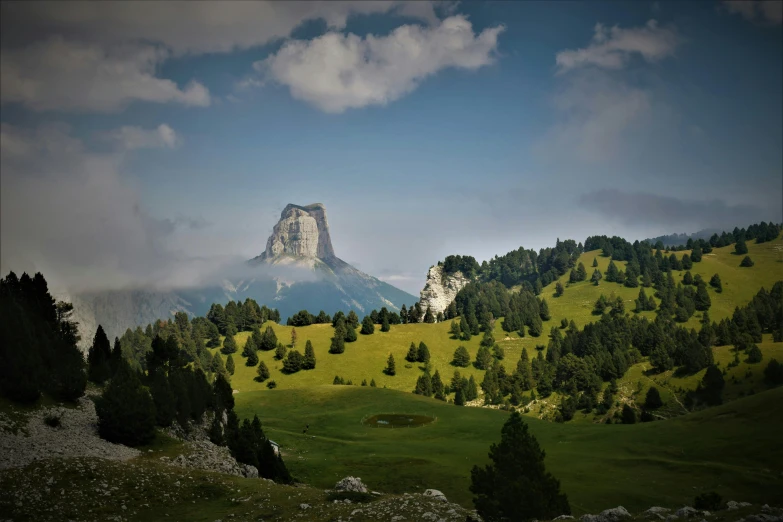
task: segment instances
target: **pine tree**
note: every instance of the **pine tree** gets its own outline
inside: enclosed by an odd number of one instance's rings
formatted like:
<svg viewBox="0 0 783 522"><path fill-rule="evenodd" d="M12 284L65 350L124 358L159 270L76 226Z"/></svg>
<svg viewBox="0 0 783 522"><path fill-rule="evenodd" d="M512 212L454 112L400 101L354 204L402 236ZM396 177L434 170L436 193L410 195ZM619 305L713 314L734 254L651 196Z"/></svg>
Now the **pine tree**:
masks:
<svg viewBox="0 0 783 522"><path fill-rule="evenodd" d="M716 272L711 278L709 282L709 285L713 287L716 291L716 292L721 293L722 291L722 282L719 275Z"/></svg>
<svg viewBox="0 0 783 522"><path fill-rule="evenodd" d="M430 353L427 346L422 342L420 342L418 347L417 354L417 362L428 363L430 359Z"/></svg>
<svg viewBox="0 0 783 522"><path fill-rule="evenodd" d="M264 361L260 361L257 370L257 376L255 380L259 382L263 382L270 378L270 373Z"/></svg>
<svg viewBox="0 0 783 522"><path fill-rule="evenodd" d="M334 331L334 335L331 340L331 344L330 346L329 353L334 354L340 354L344 353L345 349L345 328L342 323L343 322L338 322L337 326L336 326Z"/></svg>
<svg viewBox="0 0 783 522"><path fill-rule="evenodd" d="M474 504L480 516L486 520L504 520L527 521L534 519L552 519L560 515L571 513L566 495L560 492L560 482L545 470L544 462L545 454L518 412L513 412L502 428L500 444L492 444L488 455L492 463L482 468L474 466L471 472L471 483L470 490L474 495Z"/></svg>
<svg viewBox="0 0 783 522"><path fill-rule="evenodd" d="M226 367L226 369L230 375L234 375L235 369L235 364L232 355L229 355L227 359L225 367Z"/></svg>
<svg viewBox="0 0 783 522"><path fill-rule="evenodd" d="M374 324L371 317L369 315L364 317L362 324L360 333L364 335L368 335L373 334L375 329Z"/></svg>
<svg viewBox="0 0 783 522"><path fill-rule="evenodd" d="M309 338L306 342L305 349L304 362L302 368L306 370L309 369L315 369L316 365L316 360L313 346Z"/></svg>
<svg viewBox="0 0 783 522"><path fill-rule="evenodd" d="M163 427L167 427L171 425L176 415L176 398L165 374L161 369L152 373L149 389L155 406L155 414L156 424Z"/></svg>
<svg viewBox="0 0 783 522"><path fill-rule="evenodd" d="M304 363L304 358L302 354L297 350L291 349L293 350L289 351L283 363L283 372L289 374L295 373L299 371L302 367Z"/></svg>
<svg viewBox="0 0 783 522"><path fill-rule="evenodd" d="M123 356L121 345L119 338L115 337L114 345L111 354L110 360L110 364L111 376L115 373L118 367L119 363Z"/></svg>
<svg viewBox="0 0 783 522"><path fill-rule="evenodd" d="M470 356L467 350L464 346L459 346L454 353L452 364L458 367L468 367L470 363Z"/></svg>
<svg viewBox="0 0 783 522"><path fill-rule="evenodd" d="M408 322L408 312L406 307L407 306L403 304L400 310L401 325L402 324L407 324Z"/></svg>
<svg viewBox="0 0 783 522"><path fill-rule="evenodd" d="M464 406L465 402L465 397L462 388L457 388L455 393L454 404L458 406Z"/></svg>
<svg viewBox="0 0 783 522"><path fill-rule="evenodd" d="M744 255L748 253L748 249L746 244L744 240L740 238L736 243L735 246L735 254L740 255Z"/></svg>
<svg viewBox="0 0 783 522"><path fill-rule="evenodd" d="M529 357L526 348L523 347L519 362L518 361L516 370L517 376L521 389L526 391L532 389L534 385Z"/></svg>
<svg viewBox="0 0 783 522"><path fill-rule="evenodd" d="M96 400L96 411L98 418L98 429L100 437L111 442L134 446L144 444L152 440L155 434L155 424L156 416L154 402L147 389L142 386L138 377L126 361L122 360L118 366L117 371L101 397Z"/></svg>
<svg viewBox="0 0 783 522"><path fill-rule="evenodd" d="M292 327L291 334L291 348L295 348L298 336L295 327Z"/></svg>
<svg viewBox="0 0 783 522"><path fill-rule="evenodd" d="M708 310L711 305L711 300L708 293L706 286L702 282L697 288L696 294L694 299L694 303L696 310L703 311Z"/></svg>
<svg viewBox="0 0 783 522"><path fill-rule="evenodd" d="M406 360L409 362L416 362L418 359L418 350L414 342L411 342L409 349L406 355Z"/></svg>
<svg viewBox="0 0 783 522"><path fill-rule="evenodd" d="M606 281L611 282L616 282L619 274L619 270L618 269L612 260L611 260L606 271L605 276Z"/></svg>
<svg viewBox="0 0 783 522"><path fill-rule="evenodd" d="M596 259L595 256L592 264L592 267L598 267L597 257Z"/></svg>
<svg viewBox="0 0 783 522"><path fill-rule="evenodd" d="M430 397L432 396L432 385L431 378L429 374L425 372L424 374L420 376L417 380L416 387L414 393L425 396Z"/></svg>
<svg viewBox="0 0 783 522"><path fill-rule="evenodd" d="M684 285L692 285L693 283L693 279L692 275L690 271L686 271L683 277L683 281L682 281Z"/></svg>
<svg viewBox="0 0 783 522"><path fill-rule="evenodd" d="M663 406L663 402L661 398L660 394L657 388L653 386L648 391L646 395L645 404L645 408L649 410L654 410L659 408Z"/></svg>
<svg viewBox="0 0 783 522"><path fill-rule="evenodd" d="M551 317L548 306L546 300L542 298L539 304L539 314L542 321L550 321Z"/></svg>
<svg viewBox="0 0 783 522"><path fill-rule="evenodd" d="M472 374L468 382L466 387L465 385L465 397L466 401L472 401L478 398L478 388L475 379Z"/></svg>
<svg viewBox="0 0 783 522"><path fill-rule="evenodd" d="M227 375L227 372L223 362L222 358L219 353L215 353L212 359L212 364L210 369L214 374L219 375Z"/></svg>
<svg viewBox="0 0 783 522"><path fill-rule="evenodd" d="M233 335L226 335L221 349L221 353L225 355L235 353L238 349Z"/></svg>
<svg viewBox="0 0 783 522"><path fill-rule="evenodd" d="M452 339L458 339L460 336L461 331L458 323L454 320L451 321L450 330L450 335Z"/></svg>
<svg viewBox="0 0 783 522"><path fill-rule="evenodd" d="M476 359L474 364L477 369L485 370L489 368L491 364L492 360L492 356L487 347L483 346L480 346L477 352Z"/></svg>
<svg viewBox="0 0 783 522"><path fill-rule="evenodd" d="M101 325L98 325L92 344L88 352L88 379L97 384L102 384L111 377L111 345Z"/></svg>
<svg viewBox="0 0 783 522"><path fill-rule="evenodd" d="M286 346L279 342L275 350L275 359L278 360L282 360L285 358L287 350Z"/></svg>
<svg viewBox="0 0 783 522"><path fill-rule="evenodd" d="M746 255L743 259L740 264L741 267L751 267L755 264L750 257Z"/></svg>
<svg viewBox="0 0 783 522"><path fill-rule="evenodd" d="M245 365L251 368L259 363L259 359L257 354L258 353L254 351L250 353L250 354L247 358Z"/></svg>
<svg viewBox="0 0 783 522"><path fill-rule="evenodd" d="M396 366L394 358L392 354L390 354L388 359L386 368L384 369L384 373L387 375L392 376L396 375ZM373 382L374 384L374 379Z"/></svg>
<svg viewBox="0 0 783 522"><path fill-rule="evenodd" d="M437 369L435 373L432 377L431 381L433 394L436 399L445 401L444 386L442 379Z"/></svg>
<svg viewBox="0 0 783 522"><path fill-rule="evenodd" d="M564 293L564 287L561 282L557 281L559 282L556 283L554 296L557 297L561 297Z"/></svg>
<svg viewBox="0 0 783 522"><path fill-rule="evenodd" d="M435 318L433 314L432 313L431 309L428 305L426 312L425 311L423 322L428 323L433 323L435 322Z"/></svg>
<svg viewBox="0 0 783 522"><path fill-rule="evenodd" d="M274 331L271 326L267 326L267 327L261 337L261 342L258 348L264 351L270 351L276 349L278 342L277 337Z"/></svg>
<svg viewBox="0 0 783 522"><path fill-rule="evenodd" d="M390 326L388 317L384 317L382 321L381 332L387 332L390 330Z"/></svg>
<svg viewBox="0 0 783 522"><path fill-rule="evenodd" d="M532 319L528 329L529 334L534 337L538 337L541 335L543 326L540 316L534 316Z"/></svg>
<svg viewBox="0 0 783 522"><path fill-rule="evenodd" d="M602 279L602 275L600 271L596 268L593 273L591 278L591 282L596 286L598 286L601 279Z"/></svg>
<svg viewBox="0 0 783 522"><path fill-rule="evenodd" d="M462 335L461 336L462 340L467 341L471 339L471 330L467 320L465 316L463 315L460 320L460 327Z"/></svg>

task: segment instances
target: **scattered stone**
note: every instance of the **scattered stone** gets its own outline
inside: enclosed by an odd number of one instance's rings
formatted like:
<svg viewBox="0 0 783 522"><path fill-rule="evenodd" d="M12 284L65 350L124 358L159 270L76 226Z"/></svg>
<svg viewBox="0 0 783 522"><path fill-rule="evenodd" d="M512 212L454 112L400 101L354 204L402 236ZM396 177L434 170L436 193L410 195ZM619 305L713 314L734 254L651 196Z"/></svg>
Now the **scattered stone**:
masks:
<svg viewBox="0 0 783 522"><path fill-rule="evenodd" d="M310 505L306 503L303 503L299 506L301 510L306 510L311 508L311 506Z"/></svg>
<svg viewBox="0 0 783 522"><path fill-rule="evenodd" d="M561 515L552 520L558 521L559 520L573 520L574 518L573 516L569 515Z"/></svg>
<svg viewBox="0 0 783 522"><path fill-rule="evenodd" d="M685 506L675 511L675 515L680 518L689 518L701 515L701 511L695 509L695 508L689 506Z"/></svg>
<svg viewBox="0 0 783 522"><path fill-rule="evenodd" d="M630 518L631 516L629 512L622 506L618 506L618 507L605 510L597 515L589 515L591 514L584 515L580 518L581 522L616 522L625 518Z"/></svg>
<svg viewBox="0 0 783 522"><path fill-rule="evenodd" d="M368 490L359 477L348 476L339 481L335 486L334 489L338 491L347 491L356 492L367 493Z"/></svg>
<svg viewBox="0 0 783 522"><path fill-rule="evenodd" d="M424 495L428 497L445 502L448 502L447 497L441 491L434 489L429 489L425 490Z"/></svg>
<svg viewBox="0 0 783 522"><path fill-rule="evenodd" d="M184 443L189 451L188 455L181 454L171 461L162 456L161 460L174 466L218 472L248 478L258 478L258 469L253 466L239 463L232 457L228 448L223 446L218 446L208 440L202 440Z"/></svg>
<svg viewBox="0 0 783 522"><path fill-rule="evenodd" d="M726 505L728 510L735 510L739 509L743 507L748 507L752 504L745 502L728 501Z"/></svg>

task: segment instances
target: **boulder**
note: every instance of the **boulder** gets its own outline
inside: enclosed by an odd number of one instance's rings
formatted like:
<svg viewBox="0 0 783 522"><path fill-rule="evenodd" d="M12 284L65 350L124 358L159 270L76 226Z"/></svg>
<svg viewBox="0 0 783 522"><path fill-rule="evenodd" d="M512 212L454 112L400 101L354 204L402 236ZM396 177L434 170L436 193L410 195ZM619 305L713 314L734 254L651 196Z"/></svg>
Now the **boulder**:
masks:
<svg viewBox="0 0 783 522"><path fill-rule="evenodd" d="M688 506L684 506L676 511L675 514L678 518L690 518L698 516L701 516L702 512L692 507Z"/></svg>
<svg viewBox="0 0 783 522"><path fill-rule="evenodd" d="M554 520L556 521L561 520L573 520L574 518L573 516L569 515L561 515L553 519Z"/></svg>
<svg viewBox="0 0 783 522"><path fill-rule="evenodd" d="M337 482L334 489L338 491L349 491L354 492L367 493L368 491L367 487L363 483L359 477L348 476Z"/></svg>
<svg viewBox="0 0 783 522"><path fill-rule="evenodd" d="M626 518L630 518L631 514L622 506L618 506L618 507L605 510L597 515L589 515L591 514L584 515L580 518L581 522L616 522Z"/></svg>
<svg viewBox="0 0 783 522"><path fill-rule="evenodd" d="M735 510L739 509L743 507L748 507L752 504L745 502L728 501L726 505L728 510Z"/></svg>
<svg viewBox="0 0 783 522"><path fill-rule="evenodd" d="M434 489L427 489L424 493L425 496L445 502L449 502L448 501L446 497L441 491Z"/></svg>

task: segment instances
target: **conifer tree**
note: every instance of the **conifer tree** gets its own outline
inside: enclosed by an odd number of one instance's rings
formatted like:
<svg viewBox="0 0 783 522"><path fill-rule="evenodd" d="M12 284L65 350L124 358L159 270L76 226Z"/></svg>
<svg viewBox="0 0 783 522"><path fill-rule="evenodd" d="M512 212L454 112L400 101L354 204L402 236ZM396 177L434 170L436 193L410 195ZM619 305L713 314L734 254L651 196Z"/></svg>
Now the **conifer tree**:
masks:
<svg viewBox="0 0 783 522"><path fill-rule="evenodd" d="M264 361L260 361L257 370L257 375L256 380L259 382L263 382L270 377L270 373Z"/></svg>
<svg viewBox="0 0 783 522"><path fill-rule="evenodd" d="M526 391L532 389L534 386L531 370L529 356L526 348L523 347L519 362L518 360L516 372L521 389Z"/></svg>
<svg viewBox="0 0 783 522"><path fill-rule="evenodd" d="M548 306L546 300L542 298L539 304L539 314L542 321L550 321L551 317Z"/></svg>
<svg viewBox="0 0 783 522"><path fill-rule="evenodd" d="M409 362L416 362L418 359L418 350L414 342L411 342L409 349L406 355L406 360Z"/></svg>
<svg viewBox="0 0 783 522"><path fill-rule="evenodd" d="M591 282L596 286L598 286L601 279L602 279L602 275L600 271L596 268L593 273L591 278Z"/></svg>
<svg viewBox="0 0 783 522"><path fill-rule="evenodd" d="M433 314L432 313L430 306L428 306L426 312L425 311L423 322L428 323L433 323L435 322L435 318Z"/></svg>
<svg viewBox="0 0 783 522"><path fill-rule="evenodd" d="M276 349L278 342L276 334L271 326L267 326L261 338L261 342L258 348L264 351L270 351Z"/></svg>
<svg viewBox="0 0 783 522"><path fill-rule="evenodd" d="M485 370L489 368L492 360L492 356L487 347L483 346L480 346L477 352L476 359L474 364L477 369Z"/></svg>
<svg viewBox="0 0 783 522"><path fill-rule="evenodd" d="M465 402L465 399L464 392L461 388L457 388L455 393L454 404L458 406L464 406Z"/></svg>
<svg viewBox="0 0 783 522"><path fill-rule="evenodd" d="M709 282L710 286L714 288L717 293L721 293L722 291L722 282L719 275L716 272L711 278Z"/></svg>
<svg viewBox="0 0 783 522"><path fill-rule="evenodd" d="M686 271L683 277L683 281L682 281L684 285L692 285L693 283L693 279L692 275L690 271Z"/></svg>
<svg viewBox="0 0 783 522"><path fill-rule="evenodd" d="M418 347L417 354L417 362L428 363L430 359L430 353L427 346L424 342L420 342Z"/></svg>
<svg viewBox="0 0 783 522"><path fill-rule="evenodd" d="M229 355L226 361L226 366L225 364L226 369L230 375L234 375L235 370L235 366L234 361L232 355Z"/></svg>
<svg viewBox="0 0 783 522"><path fill-rule="evenodd" d="M597 267L598 267L597 257L596 259L595 256L592 264L592 267L596 268Z"/></svg>
<svg viewBox="0 0 783 522"><path fill-rule="evenodd" d="M390 354L387 363L386 367L383 372L387 375L392 376L396 375L396 366L394 358L392 354Z"/></svg>
<svg viewBox="0 0 783 522"><path fill-rule="evenodd" d="M283 363L283 372L290 374L298 372L302 367L304 363L304 358L302 354L297 350L291 349L293 350L289 351Z"/></svg>
<svg viewBox="0 0 783 522"><path fill-rule="evenodd" d="M91 346L88 352L88 379L97 384L102 384L111 377L111 345L101 325L99 325L97 329Z"/></svg>
<svg viewBox="0 0 783 522"><path fill-rule="evenodd" d="M370 387L377 387L377 385L373 377L370 382Z"/></svg>
<svg viewBox="0 0 783 522"><path fill-rule="evenodd" d="M432 396L432 386L430 374L426 372L417 379L416 387L414 393L425 396L430 397Z"/></svg>
<svg viewBox="0 0 783 522"><path fill-rule="evenodd" d="M740 264L741 267L750 267L754 266L754 263L750 257L746 255L743 259Z"/></svg>
<svg viewBox="0 0 783 522"><path fill-rule="evenodd" d="M154 428L156 417L154 402L147 389L142 386L138 377L126 361L122 360L118 366L117 371L101 397L96 400L96 411L98 418L98 429L100 437L111 442L134 446L147 443L153 439L155 434Z"/></svg>
<svg viewBox="0 0 783 522"><path fill-rule="evenodd" d="M210 369L213 373L217 375L221 375L226 376L227 372L222 359L220 353L215 353L212 359L212 364Z"/></svg>
<svg viewBox="0 0 783 522"><path fill-rule="evenodd" d="M564 287L560 281L556 282L554 297L559 297L563 295L565 290Z"/></svg>
<svg viewBox="0 0 783 522"><path fill-rule="evenodd" d="M612 259L610 262L606 271L605 276L606 281L611 282L616 282L619 274L619 271Z"/></svg>
<svg viewBox="0 0 783 522"><path fill-rule="evenodd" d="M314 369L316 366L316 360L313 346L309 338L306 342L305 349L304 362L302 367L306 370L309 369Z"/></svg>
<svg viewBox="0 0 783 522"><path fill-rule="evenodd" d="M362 324L360 333L364 335L369 335L373 334L375 329L374 324L371 317L369 315L364 317Z"/></svg>
<svg viewBox="0 0 783 522"><path fill-rule="evenodd" d="M247 358L245 365L251 368L259 363L259 359L257 354L258 353L254 351L250 353L250 354Z"/></svg>
<svg viewBox="0 0 783 522"><path fill-rule="evenodd" d="M473 375L471 375L465 388L465 398L468 402L474 400L478 398L478 388L475 379Z"/></svg>
<svg viewBox="0 0 783 522"><path fill-rule="evenodd" d="M401 324L407 324L408 322L408 312L406 307L407 306L403 304L400 310L400 314Z"/></svg>
<svg viewBox="0 0 783 522"><path fill-rule="evenodd" d="M292 348L296 348L297 337L298 339L297 333L295 327L292 327L291 334L291 344Z"/></svg>
<svg viewBox="0 0 783 522"><path fill-rule="evenodd" d="M152 373L149 389L154 403L155 411L155 420L156 424L163 427L167 427L171 425L176 415L176 398L167 378L162 368Z"/></svg>
<svg viewBox="0 0 783 522"><path fill-rule="evenodd" d="M534 519L552 519L560 515L568 515L571 511L566 495L560 492L560 482L545 470L544 462L545 454L518 412L513 412L502 428L500 444L491 444L489 455L491 463L482 468L474 466L471 472L471 491L474 495L474 504L480 516L486 520L504 520L527 521Z"/></svg>
<svg viewBox="0 0 783 522"><path fill-rule="evenodd" d="M663 402L661 398L660 394L657 388L653 386L649 388L646 395L645 404L645 408L649 410L654 410L659 408L663 406Z"/></svg>
<svg viewBox="0 0 783 522"><path fill-rule="evenodd" d="M287 350L286 346L279 342L275 350L275 359L278 360L282 360L285 358Z"/></svg>
<svg viewBox="0 0 783 522"><path fill-rule="evenodd" d="M463 315L460 320L460 327L462 335L461 336L462 340L467 341L471 339L471 329L465 316Z"/></svg>
<svg viewBox="0 0 783 522"><path fill-rule="evenodd" d="M748 249L746 244L744 240L741 238L736 242L735 247L735 254L740 255L744 255L748 253Z"/></svg>
<svg viewBox="0 0 783 522"><path fill-rule="evenodd" d="M111 374L112 375L116 372L119 362L123 357L121 345L119 338L115 337L114 345L111 354L110 364Z"/></svg>
<svg viewBox="0 0 783 522"><path fill-rule="evenodd" d="M432 377L431 381L433 394L436 399L445 401L444 387L442 379L437 369L435 373Z"/></svg>
<svg viewBox="0 0 783 522"><path fill-rule="evenodd" d="M452 364L458 367L468 367L470 363L470 356L467 350L464 346L459 346L454 353Z"/></svg>
<svg viewBox="0 0 783 522"><path fill-rule="evenodd" d="M220 352L226 355L230 354L235 353L238 349L233 335L226 335Z"/></svg>
<svg viewBox="0 0 783 522"><path fill-rule="evenodd" d="M384 316L382 320L381 331L382 332L387 332L390 330L390 326L388 317Z"/></svg>
<svg viewBox="0 0 783 522"><path fill-rule="evenodd" d="M450 330L450 335L452 339L458 339L460 336L461 331L458 323L454 320L451 321Z"/></svg>
<svg viewBox="0 0 783 522"><path fill-rule="evenodd" d="M707 310L711 305L711 301L705 284L701 283L697 288L696 294L694 299L694 303L696 310L703 311Z"/></svg>

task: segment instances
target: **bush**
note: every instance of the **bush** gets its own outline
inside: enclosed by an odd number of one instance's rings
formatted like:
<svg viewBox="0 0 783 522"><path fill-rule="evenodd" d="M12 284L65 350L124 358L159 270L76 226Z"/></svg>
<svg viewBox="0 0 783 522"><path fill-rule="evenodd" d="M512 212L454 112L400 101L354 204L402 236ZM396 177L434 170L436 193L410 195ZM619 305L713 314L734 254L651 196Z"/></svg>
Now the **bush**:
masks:
<svg viewBox="0 0 783 522"><path fill-rule="evenodd" d="M44 419L44 423L48 426L52 428L57 428L61 426L61 417L57 415L51 413L46 415Z"/></svg>
<svg viewBox="0 0 783 522"><path fill-rule="evenodd" d="M764 371L765 380L769 385L774 386L778 385L783 384L783 366L775 359L771 359L768 364Z"/></svg>
<svg viewBox="0 0 783 522"><path fill-rule="evenodd" d="M748 352L748 356L747 361L749 363L760 363L763 357L761 352L757 345L754 344Z"/></svg>
<svg viewBox="0 0 783 522"><path fill-rule="evenodd" d="M693 507L700 510L717 511L723 508L722 496L713 491L711 492L707 492L700 494L695 497Z"/></svg>
<svg viewBox="0 0 783 522"><path fill-rule="evenodd" d="M272 389L276 388L276 383L274 380L270 380L267 384L267 388L271 390Z"/></svg>

